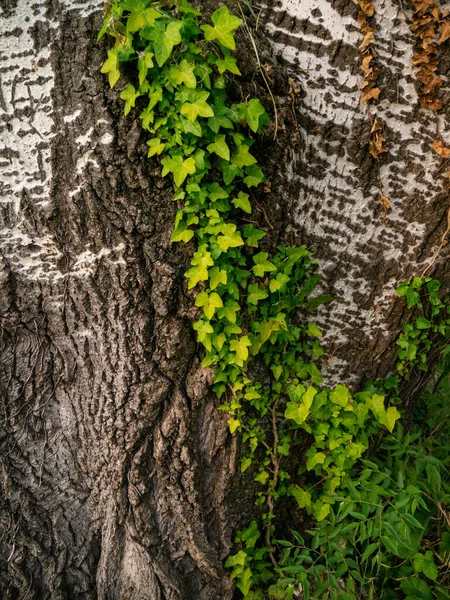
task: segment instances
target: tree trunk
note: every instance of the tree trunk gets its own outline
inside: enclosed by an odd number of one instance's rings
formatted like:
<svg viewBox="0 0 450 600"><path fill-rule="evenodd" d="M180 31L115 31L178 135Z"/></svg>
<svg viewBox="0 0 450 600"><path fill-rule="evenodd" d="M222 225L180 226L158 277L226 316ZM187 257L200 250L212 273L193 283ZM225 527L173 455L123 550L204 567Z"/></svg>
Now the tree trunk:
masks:
<svg viewBox="0 0 450 600"><path fill-rule="evenodd" d="M145 139L136 116L122 117L122 103L100 72L108 41L95 42L101 22L102 0L2 0L0 11L0 133L1 363L0 596L8 600L194 600L231 599L234 589L222 567L237 527L246 524L254 513L252 480L237 474L238 444L228 431L227 416L215 409L219 402L210 392L212 370L201 369L198 348L191 330L192 298L183 282L192 249L169 243L175 213L170 182L161 179L158 161L147 161ZM428 266L445 231L448 197L443 189L443 160L431 151L436 129L436 116L419 108L410 59L413 42L408 23L409 13L390 0L380 1L376 8L381 97L371 113L383 119L390 156L381 159L380 177L392 207L384 221L377 164L368 151L370 120L360 101L360 38L356 6L350 2L284 0L262 9L255 38L281 104L278 143L264 139L258 155L272 183L272 196L261 198L273 242L314 243L322 260L323 285L335 298L335 303L321 308L317 320L326 334L328 379L359 383L365 376L388 371L393 363L391 347L402 311L391 301L396 283ZM437 119L443 139L450 143L448 90L443 92L444 108ZM286 65L280 70L265 44L264 26ZM242 65L244 87L253 81L255 58ZM239 54L246 58L253 48L243 31L239 34ZM445 277L445 247L434 264ZM442 48L441 69L450 61L449 51ZM291 77L290 89L282 70ZM229 4L238 13L237 1Z"/></svg>

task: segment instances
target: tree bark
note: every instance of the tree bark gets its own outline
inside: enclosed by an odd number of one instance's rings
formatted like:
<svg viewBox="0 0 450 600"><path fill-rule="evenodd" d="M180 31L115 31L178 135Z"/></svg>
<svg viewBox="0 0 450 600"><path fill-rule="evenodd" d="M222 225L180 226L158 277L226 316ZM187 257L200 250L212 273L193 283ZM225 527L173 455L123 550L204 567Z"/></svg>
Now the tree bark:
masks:
<svg viewBox="0 0 450 600"><path fill-rule="evenodd" d="M252 480L237 474L238 443L228 432L227 416L216 410L218 402L209 391L213 372L200 368L200 355L191 329L192 299L182 276L188 265L192 247L169 244L175 211L170 182L161 179L158 161L147 161L145 139L135 116L123 117L122 103L100 72L108 41L95 42L101 19L102 0L3 0L0 15L0 137L1 361L0 596L8 600L228 600L234 589L222 567L237 527L246 524L254 513ZM376 166L367 149L371 122L360 102L357 8L350 2L284 0L262 9L254 39L280 102L278 142L271 142L272 128L256 151L272 184L272 195L261 195L262 215L273 242L309 243L317 246L326 289L334 295L335 303L321 308L317 318L331 357L326 365L329 382L339 378L357 385L364 377L389 370L394 362L390 349L402 311L392 300L395 284L429 264L445 228L449 196L443 191L442 160L431 152L436 117L418 108L410 57L413 42L408 27L408 12L390 0L377 4L377 47L382 65L382 100L372 110L384 120L391 154L381 163L381 180L393 207L384 223ZM249 39L243 31L238 35L243 77L235 93L262 85ZM438 119L441 134L450 144L448 91L443 91L444 109ZM265 43L265 26L284 65L278 66ZM447 278L444 247L436 263L440 275ZM443 48L441 65L449 64L449 52ZM291 94L286 75L301 91ZM207 11L220 3L213 0L202 3ZM238 14L238 2L229 3Z"/></svg>

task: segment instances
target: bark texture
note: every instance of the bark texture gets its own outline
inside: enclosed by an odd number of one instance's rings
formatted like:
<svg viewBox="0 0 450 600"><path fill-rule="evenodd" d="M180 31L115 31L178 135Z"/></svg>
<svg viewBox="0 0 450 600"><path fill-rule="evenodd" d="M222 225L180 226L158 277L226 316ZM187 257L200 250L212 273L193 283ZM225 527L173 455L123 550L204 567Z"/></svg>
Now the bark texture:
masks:
<svg viewBox="0 0 450 600"><path fill-rule="evenodd" d="M222 568L236 527L247 522L253 510L251 485L235 473L238 450L214 397L208 394L212 372L200 369L198 352L191 329L192 301L182 280L192 249L168 244L175 212L169 183L159 177L160 166L145 159L145 140L134 117L122 118L122 103L99 72L108 42L94 42L101 20L101 0L2 0L0 11L0 243L2 258L0 301L1 326L0 525L0 596L8 600L229 600L234 591ZM263 6L256 37L262 61L281 100L279 144L273 144L269 133L256 152L271 180L274 194L260 197L272 242L315 243L323 260L324 284L336 297L335 304L321 309L320 318L334 357L328 366L330 377L343 373L357 382L372 370L376 355L390 345L399 315L391 301L394 284L431 257L442 232L448 201L442 191L441 162L429 150L435 131L434 119L419 109L409 60L412 40L405 13L391 0L380 1L378 47L383 66L383 101L376 110L383 114L392 151L380 172L393 208L384 225L378 195L376 168L367 150L369 122L360 102L357 10L352 2L284 1ZM244 91L260 84L249 39L239 33ZM295 98L265 44L264 25L301 91ZM448 92L440 128L448 136ZM219 4L211 0L201 5L208 10Z"/></svg>

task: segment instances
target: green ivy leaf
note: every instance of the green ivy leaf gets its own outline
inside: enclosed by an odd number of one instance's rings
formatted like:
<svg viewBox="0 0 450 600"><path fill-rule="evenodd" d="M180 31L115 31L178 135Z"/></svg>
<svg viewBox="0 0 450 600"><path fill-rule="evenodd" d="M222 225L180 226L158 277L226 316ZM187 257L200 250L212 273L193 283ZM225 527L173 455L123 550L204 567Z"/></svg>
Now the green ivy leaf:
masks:
<svg viewBox="0 0 450 600"><path fill-rule="evenodd" d="M276 271L277 267L271 262L267 260L268 253L264 252L260 252L253 257L253 262L254 260L255 265L252 269L255 275L259 277L263 277L266 272Z"/></svg>
<svg viewBox="0 0 450 600"><path fill-rule="evenodd" d="M231 157L231 163L241 168L248 166L254 165L257 161L255 157L250 154L248 146L245 144L241 144L238 148L238 152Z"/></svg>
<svg viewBox="0 0 450 600"><path fill-rule="evenodd" d="M167 24L167 28L163 23L157 22L154 35L154 43L155 57L159 66L161 68L171 55L174 47L182 42L180 31L182 25L180 21L171 21Z"/></svg>
<svg viewBox="0 0 450 600"><path fill-rule="evenodd" d="M340 406L344 407L348 405L350 398L350 393L347 387L343 385L337 385L335 389L331 391L329 395L331 402Z"/></svg>
<svg viewBox="0 0 450 600"><path fill-rule="evenodd" d="M200 247L198 251L194 253L194 256L191 262L192 268L187 271L184 276L189 279L188 288L189 290L196 286L198 282L208 280L208 267L214 266L214 261L212 260L210 252L207 249L206 243Z"/></svg>
<svg viewBox="0 0 450 600"><path fill-rule="evenodd" d="M230 161L230 151L228 146L225 140L225 135L216 135L214 139L214 143L208 144L207 148L209 152L214 153L225 160Z"/></svg>
<svg viewBox="0 0 450 600"><path fill-rule="evenodd" d="M266 289L260 287L257 283L249 285L248 290L249 294L247 300L249 304L257 305L259 301L264 299L268 297L268 293Z"/></svg>
<svg viewBox="0 0 450 600"><path fill-rule="evenodd" d="M246 110L244 114L244 117L251 130L255 132L258 132L260 125L260 120L263 115L267 115L266 111L261 103L258 99L251 99L248 103Z"/></svg>
<svg viewBox="0 0 450 600"><path fill-rule="evenodd" d="M257 187L261 183L265 181L266 179L261 169L257 165L252 165L245 169L246 176L244 179L244 183L249 187Z"/></svg>
<svg viewBox="0 0 450 600"><path fill-rule="evenodd" d="M214 332L213 328L209 322L201 319L193 324L193 328L197 333L197 338L199 342L201 342L208 351L212 350L211 336Z"/></svg>
<svg viewBox="0 0 450 600"><path fill-rule="evenodd" d="M161 154L165 147L165 144L161 142L161 138L153 138L148 141L147 142L148 147L149 145L148 157L151 157L156 154Z"/></svg>
<svg viewBox="0 0 450 600"><path fill-rule="evenodd" d="M237 198L232 199L231 201L233 205L237 208L239 208L248 214L251 214L252 208L251 210L251 205L249 199L249 195L241 191L238 195Z"/></svg>
<svg viewBox="0 0 450 600"><path fill-rule="evenodd" d="M192 89L196 88L197 83L195 73L194 75L195 64L184 59L183 59L178 66L172 65L170 69L169 76L172 82L176 85L180 85L185 84L187 88L191 88Z"/></svg>
<svg viewBox="0 0 450 600"><path fill-rule="evenodd" d="M209 271L209 281L211 290L214 290L220 284L227 285L227 273L225 270L221 270L216 266Z"/></svg>
<svg viewBox="0 0 450 600"><path fill-rule="evenodd" d="M209 294L206 292L200 292L197 296L195 302L195 306L203 307L205 316L209 319L212 319L217 308L222 308L223 304L222 300L219 295L215 292Z"/></svg>
<svg viewBox="0 0 450 600"><path fill-rule="evenodd" d="M101 68L101 73L108 73L109 83L112 89L120 78L119 64L118 47L108 50L108 58L104 63Z"/></svg>
<svg viewBox="0 0 450 600"><path fill-rule="evenodd" d="M147 75L148 69L153 68L153 58L154 54L151 52L146 52L139 55L138 62L139 84L142 85Z"/></svg>
<svg viewBox="0 0 450 600"><path fill-rule="evenodd" d="M229 54L225 54L224 59L217 59L216 64L221 75L226 71L228 71L232 73L240 76L241 72L237 66L236 59Z"/></svg>
<svg viewBox="0 0 450 600"><path fill-rule="evenodd" d="M240 305L233 300L228 299L225 303L224 307L218 311L218 317L221 319L226 318L230 323L235 324L237 319L237 314L240 310ZM240 333L240 327L235 333Z"/></svg>
<svg viewBox="0 0 450 600"><path fill-rule="evenodd" d="M418 553L414 556L414 568L415 572L419 573L423 573L427 578L432 580L436 580L438 576L438 570L436 566L434 560L432 551L426 551L425 555Z"/></svg>
<svg viewBox="0 0 450 600"><path fill-rule="evenodd" d="M311 495L308 491L301 488L297 485L290 485L289 488L289 494L295 498L300 509L305 508L311 506Z"/></svg>
<svg viewBox="0 0 450 600"><path fill-rule="evenodd" d="M214 12L211 17L214 27L207 25L202 25L201 28L204 32L206 40L211 41L216 40L223 46L232 50L236 49L235 48L234 31L243 21L239 18L231 14L225 5Z"/></svg>
<svg viewBox="0 0 450 600"><path fill-rule="evenodd" d="M241 424L240 420L232 418L231 417L228 421L229 428L231 433L234 433L236 430Z"/></svg>
<svg viewBox="0 0 450 600"><path fill-rule="evenodd" d="M155 21L163 16L162 14L153 8L144 8L140 7L132 12L129 16L127 22L127 31L133 33L147 26L152 28L155 24Z"/></svg>
<svg viewBox="0 0 450 600"><path fill-rule="evenodd" d="M198 116L205 117L214 117L214 112L210 105L206 101L211 93L208 92L198 92L196 99L192 102L185 102L181 107L180 112L188 118L192 122L196 120Z"/></svg>
<svg viewBox="0 0 450 600"><path fill-rule="evenodd" d="M166 176L170 171L173 175L174 181L177 186L181 186L187 176L196 172L195 159L191 157L184 160L182 156L178 155L175 156L166 156L161 162L163 166L162 177Z"/></svg>
<svg viewBox="0 0 450 600"><path fill-rule="evenodd" d="M238 232L236 232L236 224L228 223L223 226L221 230L221 234L217 238L217 242L221 250L225 252L230 248L238 247L244 244L244 242L242 238Z"/></svg>
<svg viewBox="0 0 450 600"><path fill-rule="evenodd" d="M315 452L313 455L308 458L306 466L308 471L311 471L316 466L324 463L326 457L324 453L322 452Z"/></svg>
<svg viewBox="0 0 450 600"><path fill-rule="evenodd" d="M243 335L238 340L234 339L230 342L230 350L236 353L237 356L244 361L248 359L248 348L252 345L247 335Z"/></svg>
<svg viewBox="0 0 450 600"><path fill-rule="evenodd" d="M263 485L265 485L269 477L269 473L266 472L268 471L262 471L256 475L254 479L255 481L260 483Z"/></svg>
<svg viewBox="0 0 450 600"><path fill-rule="evenodd" d="M265 232L254 227L253 225L249 224L244 229L243 234L246 239L246 245L248 246L257 248L259 244L258 245L259 240L266 236L266 232Z"/></svg>
<svg viewBox="0 0 450 600"><path fill-rule="evenodd" d="M121 92L120 97L121 99L125 100L125 104L124 111L125 116L128 115L133 106L134 108L136 99L140 96L140 93L136 90L132 84L130 84Z"/></svg>

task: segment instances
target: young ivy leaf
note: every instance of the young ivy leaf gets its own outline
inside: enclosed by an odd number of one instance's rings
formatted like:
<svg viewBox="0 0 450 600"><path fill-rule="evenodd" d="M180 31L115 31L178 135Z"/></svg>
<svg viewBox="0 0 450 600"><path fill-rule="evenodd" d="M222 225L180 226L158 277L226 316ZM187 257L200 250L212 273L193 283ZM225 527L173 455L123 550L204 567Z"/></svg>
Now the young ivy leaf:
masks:
<svg viewBox="0 0 450 600"><path fill-rule="evenodd" d="M260 288L257 283L249 285L248 290L249 294L247 300L249 304L257 305L258 302L268 297L269 294L265 288Z"/></svg>
<svg viewBox="0 0 450 600"><path fill-rule="evenodd" d="M230 323L235 324L237 319L237 314L241 308L239 304L233 300L227 300L223 308L218 311L218 315L219 319L226 318ZM238 333L241 331L240 328L235 332Z"/></svg>
<svg viewBox="0 0 450 600"><path fill-rule="evenodd" d="M241 144L238 148L238 152L234 155L233 155L231 160L232 164L236 165L242 168L256 164L257 162L256 158L250 154L248 146L245 144Z"/></svg>
<svg viewBox="0 0 450 600"><path fill-rule="evenodd" d="M249 224L244 229L243 234L246 239L246 245L248 246L257 248L259 244L258 245L258 241L263 238L267 233L254 227L253 225Z"/></svg>
<svg viewBox="0 0 450 600"><path fill-rule="evenodd" d="M184 160L182 156L178 155L175 156L166 156L161 162L163 166L162 177L166 176L171 171L173 174L174 181L177 186L181 186L187 176L196 172L195 159L191 157Z"/></svg>
<svg viewBox="0 0 450 600"><path fill-rule="evenodd" d="M129 16L127 23L127 32L133 33L147 26L152 27L154 26L156 20L164 16L159 12L153 8L145 8L145 3L143 6L141 3L141 6L132 12Z"/></svg>
<svg viewBox="0 0 450 600"><path fill-rule="evenodd" d="M197 338L199 342L201 342L208 351L212 350L211 336L214 332L213 328L209 322L201 319L193 324L193 329L197 331Z"/></svg>
<svg viewBox="0 0 450 600"><path fill-rule="evenodd" d="M161 23L157 22L154 35L154 44L155 56L159 67L162 67L171 54L174 46L179 44L182 40L180 32L181 26L182 25L180 21L172 21L168 23L167 28Z"/></svg>
<svg viewBox="0 0 450 600"><path fill-rule="evenodd" d="M256 254L253 258L255 264L252 269L255 275L259 277L263 277L265 272L277 271L277 267L271 262L267 260L268 254L267 252L261 252Z"/></svg>
<svg viewBox="0 0 450 600"><path fill-rule="evenodd" d="M261 102L257 99L251 99L248 103L246 110L244 114L244 118L247 123L252 131L256 133L260 130L260 121L263 121L266 125L268 121L268 116ZM266 119L261 119L262 115L266 115Z"/></svg>
<svg viewBox="0 0 450 600"><path fill-rule="evenodd" d="M248 337L249 336L242 336L239 340L233 339L230 343L230 350L236 353L239 358L244 361L248 359L248 347L252 346Z"/></svg>
<svg viewBox="0 0 450 600"><path fill-rule="evenodd" d="M250 214L252 209L251 210L251 205L249 199L249 195L243 192L239 192L238 197L231 200L231 201L233 205L237 208L239 208L248 214Z"/></svg>
<svg viewBox="0 0 450 600"><path fill-rule="evenodd" d="M224 59L219 59L216 61L216 65L218 68L220 74L223 74L226 70L232 73L240 76L241 72L237 66L236 59L229 54L225 54Z"/></svg>
<svg viewBox="0 0 450 600"><path fill-rule="evenodd" d="M139 80L139 84L142 85L147 75L148 69L154 67L153 60L152 61L154 54L151 52L146 52L143 54L139 55L138 62Z"/></svg>
<svg viewBox="0 0 450 600"><path fill-rule="evenodd" d="M227 273L225 270L221 270L216 266L209 271L209 277L210 287L212 291L220 284L227 285Z"/></svg>
<svg viewBox="0 0 450 600"><path fill-rule="evenodd" d="M266 179L260 167L256 166L257 165L252 165L245 169L246 176L244 179L244 183L249 187L257 187L261 183L266 180Z"/></svg>
<svg viewBox="0 0 450 600"><path fill-rule="evenodd" d="M203 244L195 254L191 262L192 268L185 273L185 277L189 279L188 289L191 289L196 286L199 281L204 281L208 280L208 267L212 267L214 263L210 253L207 250L206 244Z"/></svg>
<svg viewBox="0 0 450 600"><path fill-rule="evenodd" d="M165 144L161 142L161 138L153 138L148 141L147 142L148 147L149 145L148 157L152 157L156 154L161 154L165 147Z"/></svg>
<svg viewBox="0 0 450 600"><path fill-rule="evenodd" d="M116 84L120 77L119 64L118 52L118 48L114 48L108 51L108 58L104 63L101 68L101 73L108 73L109 82L111 89Z"/></svg>
<svg viewBox="0 0 450 600"><path fill-rule="evenodd" d="M205 117L214 117L214 113L211 107L206 101L210 94L209 92L199 92L195 101L191 102L186 102L182 105L180 110L181 114L185 115L190 121L194 122L198 116Z"/></svg>
<svg viewBox="0 0 450 600"><path fill-rule="evenodd" d="M223 302L219 295L215 291L209 294L205 292L200 292L197 296L195 302L195 306L203 307L205 316L209 319L212 319L217 308L223 307Z"/></svg>
<svg viewBox="0 0 450 600"><path fill-rule="evenodd" d="M222 227L221 231L222 235L218 236L217 242L222 251L227 251L230 247L234 248L240 246L244 244L243 240L239 233L236 232L236 225L231 223L227 223Z"/></svg>
<svg viewBox="0 0 450 600"><path fill-rule="evenodd" d="M228 146L225 140L225 135L216 135L214 139L214 143L209 144L207 148L210 153L214 153L228 162L230 159L230 151Z"/></svg>
<svg viewBox="0 0 450 600"><path fill-rule="evenodd" d="M120 97L121 99L125 100L125 104L124 111L125 116L128 115L132 107L134 107L136 99L140 96L140 92L136 91L133 85L130 84L121 92Z"/></svg>
<svg viewBox="0 0 450 600"><path fill-rule="evenodd" d="M185 84L187 88L195 89L197 84L195 74L194 75L195 64L187 61L186 59L183 59L179 65L180 66L171 65L169 76L175 85L180 85Z"/></svg>
<svg viewBox="0 0 450 600"><path fill-rule="evenodd" d="M207 41L216 40L223 46L232 50L234 50L236 46L234 38L234 30L242 24L243 20L231 14L226 6L224 6L214 12L211 17L214 27L207 25L202 25L201 28L204 32Z"/></svg>

